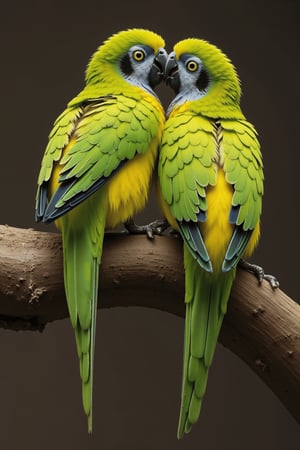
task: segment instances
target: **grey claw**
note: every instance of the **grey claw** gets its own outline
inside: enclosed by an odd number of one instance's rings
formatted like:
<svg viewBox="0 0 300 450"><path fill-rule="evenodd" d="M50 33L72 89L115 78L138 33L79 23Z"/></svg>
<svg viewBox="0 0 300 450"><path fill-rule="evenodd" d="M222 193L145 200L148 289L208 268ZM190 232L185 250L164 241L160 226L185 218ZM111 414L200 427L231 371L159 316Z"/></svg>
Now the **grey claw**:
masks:
<svg viewBox="0 0 300 450"><path fill-rule="evenodd" d="M150 239L154 239L153 229L151 228L150 224L148 225L146 225L145 228L147 236ZM159 232L158 234L160 234Z"/></svg>
<svg viewBox="0 0 300 450"><path fill-rule="evenodd" d="M152 240L154 239L154 235L160 235L169 225L166 219L159 219L150 223L151 224L143 225L138 225L132 220L134 219L129 219L128 221L124 223L124 225L127 231L131 234L146 234L147 237Z"/></svg>
<svg viewBox="0 0 300 450"><path fill-rule="evenodd" d="M267 281L268 281L271 286L273 290L279 288L280 285L278 280L277 280L275 276L271 275L265 274L263 278Z"/></svg>
<svg viewBox="0 0 300 450"><path fill-rule="evenodd" d="M250 272L254 274L258 280L259 284L261 284L264 278L269 283L273 290L279 287L279 283L275 276L271 275L265 274L264 270L262 267L255 264L252 264L242 259L241 259L238 264L240 268L241 268Z"/></svg>

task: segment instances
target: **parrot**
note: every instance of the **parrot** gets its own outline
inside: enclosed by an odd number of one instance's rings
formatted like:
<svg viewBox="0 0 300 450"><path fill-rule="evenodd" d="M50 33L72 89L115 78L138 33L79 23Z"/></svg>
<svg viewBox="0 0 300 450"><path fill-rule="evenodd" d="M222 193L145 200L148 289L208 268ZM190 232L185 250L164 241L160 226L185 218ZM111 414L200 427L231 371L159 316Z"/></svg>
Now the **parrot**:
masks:
<svg viewBox="0 0 300 450"><path fill-rule="evenodd" d="M241 87L237 72L230 59L218 48L204 39L188 38L177 43L169 54L165 67L165 81L176 93L167 110L167 117L159 151L158 168L158 190L159 202L168 222L182 236L185 279L185 318L183 370L180 414L177 435L179 439L192 428L199 418L202 402L206 389L209 368L212 363L218 337L227 306L238 263L251 255L260 238L260 220L264 187L263 161L256 129L245 117L240 107ZM278 285L274 277L258 273L259 277L266 277L274 288Z"/></svg>
<svg viewBox="0 0 300 450"><path fill-rule="evenodd" d="M66 108L54 123L42 161L38 179L35 212L36 221L53 222L62 234L65 291L71 324L74 329L82 383L82 402L88 425L88 432L92 433L92 403L93 375L99 268L101 260L104 232L128 220L146 205L165 120L165 112L154 90L163 78L164 67L167 57L163 38L150 30L134 28L114 34L101 44L92 56L87 66L84 89L68 103Z"/></svg>

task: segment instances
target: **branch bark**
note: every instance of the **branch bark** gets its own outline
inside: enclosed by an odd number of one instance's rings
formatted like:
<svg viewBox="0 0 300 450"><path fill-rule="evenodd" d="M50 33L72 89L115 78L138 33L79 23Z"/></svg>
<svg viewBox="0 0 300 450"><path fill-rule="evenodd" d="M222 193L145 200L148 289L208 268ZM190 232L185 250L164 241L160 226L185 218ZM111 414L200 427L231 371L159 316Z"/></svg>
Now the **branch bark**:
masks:
<svg viewBox="0 0 300 450"><path fill-rule="evenodd" d="M239 270L232 290L228 313L225 318L220 337L220 342L227 347L246 363L272 390L300 424L300 306L279 289L274 292L266 281L260 287L255 277L244 271ZM60 235L20 229L0 225L0 326L12 329L35 329L42 330L46 323L68 317L63 284L62 250ZM100 275L100 307L104 308L120 306L140 306L154 308L184 317L184 278L182 262L182 244L180 238L158 235L152 243L143 236L130 236L122 234L111 233L106 235Z"/></svg>

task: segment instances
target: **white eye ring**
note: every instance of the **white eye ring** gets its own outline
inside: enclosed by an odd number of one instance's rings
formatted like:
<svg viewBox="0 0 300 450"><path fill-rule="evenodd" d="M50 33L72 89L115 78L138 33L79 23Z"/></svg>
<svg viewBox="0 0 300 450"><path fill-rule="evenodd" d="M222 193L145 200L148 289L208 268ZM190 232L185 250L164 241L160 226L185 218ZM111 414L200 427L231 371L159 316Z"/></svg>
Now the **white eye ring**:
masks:
<svg viewBox="0 0 300 450"><path fill-rule="evenodd" d="M139 50L135 50L132 55L134 60L138 62L142 62L145 58L145 54L142 49L141 51L139 48Z"/></svg>
<svg viewBox="0 0 300 450"><path fill-rule="evenodd" d="M190 60L186 62L186 67L189 72L196 72L198 70L199 64L194 60Z"/></svg>

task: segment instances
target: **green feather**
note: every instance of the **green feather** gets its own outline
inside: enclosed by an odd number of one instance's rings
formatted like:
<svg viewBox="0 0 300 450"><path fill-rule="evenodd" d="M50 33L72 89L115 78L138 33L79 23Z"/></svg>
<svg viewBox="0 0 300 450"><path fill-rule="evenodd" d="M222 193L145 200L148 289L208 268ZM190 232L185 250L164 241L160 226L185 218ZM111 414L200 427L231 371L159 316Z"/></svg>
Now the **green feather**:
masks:
<svg viewBox="0 0 300 450"><path fill-rule="evenodd" d="M234 67L226 56L216 47L203 40L187 39L175 44L173 56L177 59L177 71L169 77L170 85L176 87L176 95L168 110L169 115L162 140L158 170L162 194L173 217L177 220L184 242L186 322L185 333L182 396L178 433L178 437L182 437L198 419L206 387L209 367L211 366L223 318L226 311L237 264L244 252L254 229L259 223L261 211L263 188L263 171L262 158L255 128L245 118L240 108L240 83ZM231 191L231 210L225 215L220 206L220 220L225 220L224 224L211 220L220 201L220 190L211 188L217 184L217 173L224 170L227 186L224 200ZM201 65L208 76L208 86L199 93L199 83L201 72L190 73L185 63L185 58L192 56L201 60ZM228 245L224 255L222 229L228 228L229 223L234 225L231 239L224 240L224 246ZM210 233L216 238L216 251L209 255L206 247L211 248ZM179 87L174 81L178 75L180 80ZM210 193L207 201L206 192Z"/></svg>
<svg viewBox="0 0 300 450"><path fill-rule="evenodd" d="M130 160L137 154L145 153L154 137L157 133L159 124L156 110L145 102L134 101L124 95L120 94L113 97L104 96L94 100L85 106L70 107L55 121L56 134L52 133L43 160L38 182L39 187L51 177L54 162L61 158L63 148L69 141L72 134L76 135L76 141L69 150L62 158L60 164L62 165L60 182L75 179L70 187L55 204L50 206L59 209L72 200L82 192L88 192L96 180L107 179L117 169L121 161ZM139 128L137 129L136 115L143 118L139 123ZM39 204L40 189L38 189L37 200L37 209ZM131 112L125 114L124 107ZM82 196L82 200L86 197Z"/></svg>
<svg viewBox="0 0 300 450"><path fill-rule="evenodd" d="M220 330L230 293L231 288L235 275L235 269L228 273L208 274L201 269L184 244L184 258L186 290L186 298L185 296L186 307L183 376L181 406L178 430L178 437L181 438L185 432L188 432L193 424L198 420L206 387L209 367L211 366Z"/></svg>
<svg viewBox="0 0 300 450"><path fill-rule="evenodd" d="M197 191L197 184L193 169L192 170L192 165L189 165L189 163L186 163L183 174L184 175L185 183L188 189L189 195L193 196L193 194L197 194L198 193L193 191Z"/></svg>
<svg viewBox="0 0 300 450"><path fill-rule="evenodd" d="M83 226L79 224L75 227L71 225L68 215L62 217L63 225L64 272L65 278L65 287L68 307L72 325L75 331L77 350L80 362L80 375L82 379L82 394L84 411L88 417L88 423L89 433L92 429L92 399L94 354L97 306L99 267L102 251L102 246L104 233L106 212L105 208L96 210L92 205L91 199L88 199L84 204L82 213L88 224ZM103 202L103 192L99 191L94 195L97 197L96 202Z"/></svg>
<svg viewBox="0 0 300 450"><path fill-rule="evenodd" d="M54 162L59 160L62 154L62 150L68 142L71 135L75 129L75 125L78 119L82 113L82 108L80 107L65 110L57 119L54 126L55 131L52 131L49 136L49 141L47 146L45 152L42 162L38 180L38 185L41 186L45 182L49 180L51 175Z"/></svg>
<svg viewBox="0 0 300 450"><path fill-rule="evenodd" d="M92 402L93 368L96 324L98 280L105 224L118 224L139 210L147 199L147 193L150 177L164 124L164 112L159 100L152 93L150 81L155 54L164 47L164 40L156 34L146 30L133 29L116 34L101 45L91 59L86 72L86 85L82 91L68 103L66 110L57 118L50 133L38 180L38 187L36 201L36 219L46 222L54 221L62 231L64 259L64 275L66 296L71 322L75 332L77 350L80 362L80 374L82 381L82 397L84 409L88 417L88 430L92 430ZM138 179L135 191L129 193L119 188L119 208L115 206L111 186L108 182L127 161L147 152L146 157L139 159L140 165L145 164L145 171ZM137 81L135 87L124 75L119 65L126 54L130 55L134 45L145 45L147 56L140 64L133 64L134 75ZM128 176L135 176L136 167L128 165Z"/></svg>
<svg viewBox="0 0 300 450"><path fill-rule="evenodd" d="M202 157L204 152L204 148L206 147L208 142L209 136L207 136L207 133L202 133L190 132L189 138L190 144L193 148L193 155L200 158Z"/></svg>
<svg viewBox="0 0 300 450"><path fill-rule="evenodd" d="M222 151L224 152L224 168L226 176L226 180L233 185L235 191L232 200L232 205L240 207L239 213L236 224L243 225L243 230L254 229L259 220L261 214L263 189L263 171L262 160L259 143L257 139L257 135L253 126L245 120L234 121L220 120L223 131ZM238 158L235 157L238 150Z"/></svg>

